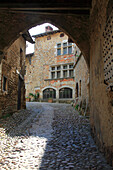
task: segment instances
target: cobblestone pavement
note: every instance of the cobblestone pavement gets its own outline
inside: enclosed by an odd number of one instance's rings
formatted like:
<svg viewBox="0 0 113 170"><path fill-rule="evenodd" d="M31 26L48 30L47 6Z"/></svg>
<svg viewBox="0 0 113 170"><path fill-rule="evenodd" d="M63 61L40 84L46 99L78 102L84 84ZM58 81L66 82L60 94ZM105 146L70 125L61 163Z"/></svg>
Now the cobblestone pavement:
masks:
<svg viewBox="0 0 113 170"><path fill-rule="evenodd" d="M102 154L98 150L90 134L90 128L89 121L85 118L79 115L70 105L62 104L37 103L36 103L27 103L27 110L23 110L14 114L10 117L5 119L0 119L0 170L15 170L13 169L21 170L28 169L39 170L37 169L44 170L104 170L110 170L112 169L106 162Z"/></svg>

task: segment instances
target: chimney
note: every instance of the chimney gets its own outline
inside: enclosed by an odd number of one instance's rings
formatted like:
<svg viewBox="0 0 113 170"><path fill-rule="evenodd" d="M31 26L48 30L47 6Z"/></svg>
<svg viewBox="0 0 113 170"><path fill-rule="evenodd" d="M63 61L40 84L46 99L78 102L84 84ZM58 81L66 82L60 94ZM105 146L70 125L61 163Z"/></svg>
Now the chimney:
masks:
<svg viewBox="0 0 113 170"><path fill-rule="evenodd" d="M48 32L53 31L53 28L50 26L46 26L45 28L45 32Z"/></svg>

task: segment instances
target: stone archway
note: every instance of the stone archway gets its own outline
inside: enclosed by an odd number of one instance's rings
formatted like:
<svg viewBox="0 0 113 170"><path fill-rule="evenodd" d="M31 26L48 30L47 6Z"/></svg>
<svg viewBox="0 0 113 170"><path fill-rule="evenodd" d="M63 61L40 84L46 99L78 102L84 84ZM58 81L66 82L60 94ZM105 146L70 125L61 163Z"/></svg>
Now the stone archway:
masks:
<svg viewBox="0 0 113 170"><path fill-rule="evenodd" d="M38 24L42 24L43 23L48 22L56 26L64 32L75 42L82 52L89 67L89 14L90 4L90 0L88 0L87 5L83 4L81 5L85 7L74 7L69 11L65 10L61 11L62 7L63 8L64 4L61 5L63 6L59 6L60 11L60 13L58 9L55 14L53 10L52 12L49 7L48 11L38 12L39 8L38 6L37 10L33 8L26 9L25 7L21 9L22 8L7 8L7 5L2 7L0 11L0 25L1 29L0 34L0 52L1 54L5 52L6 50L22 33L23 32ZM78 8L80 8L81 12L80 10L78 14ZM76 11L73 13L74 9ZM84 11L85 8L85 13Z"/></svg>
<svg viewBox="0 0 113 170"><path fill-rule="evenodd" d="M36 4L33 9L33 4L27 6L27 9L25 9L26 3L24 6L21 2L19 5L13 6L5 4L6 5L0 4L1 11L0 9L0 52L1 58L8 47L10 45L16 40L23 31L27 30L33 26L47 22L51 23L59 28L69 36L78 46L82 52L87 63L90 68L90 108L91 116L90 120L92 128L93 133L98 145L105 153L109 163L113 164L112 156L113 152L113 143L112 126L113 122L112 118L113 108L112 100L109 104L109 97L113 98L112 89L110 92L106 90L106 86L104 83L104 63L102 55L102 45L104 41L102 33L103 34L106 24L106 20L111 13L107 12L110 0L104 0L100 1L96 0L89 0L85 1L81 0L76 0L76 2L70 0L69 3L64 4L64 1L57 0L52 2L57 2L52 6L51 2L49 3L46 1L43 2L43 7L41 3L36 6ZM38 6L38 10L33 10L37 8ZM33 0L32 3L35 2L35 0ZM92 2L92 7L90 6Z"/></svg>

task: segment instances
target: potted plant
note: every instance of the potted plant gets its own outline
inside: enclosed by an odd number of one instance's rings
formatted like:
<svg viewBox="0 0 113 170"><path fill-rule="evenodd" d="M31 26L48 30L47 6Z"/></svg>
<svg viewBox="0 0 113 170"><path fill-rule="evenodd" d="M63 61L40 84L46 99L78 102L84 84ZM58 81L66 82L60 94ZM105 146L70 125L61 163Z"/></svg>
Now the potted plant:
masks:
<svg viewBox="0 0 113 170"><path fill-rule="evenodd" d="M30 97L26 97L26 101L29 102L31 101L31 98Z"/></svg>
<svg viewBox="0 0 113 170"><path fill-rule="evenodd" d="M38 101L39 97L39 93L37 92L36 94L30 93L29 92L29 96L32 96L33 100L34 101Z"/></svg>
<svg viewBox="0 0 113 170"><path fill-rule="evenodd" d="M48 100L49 103L52 103L53 101L52 97L51 99L50 97Z"/></svg>

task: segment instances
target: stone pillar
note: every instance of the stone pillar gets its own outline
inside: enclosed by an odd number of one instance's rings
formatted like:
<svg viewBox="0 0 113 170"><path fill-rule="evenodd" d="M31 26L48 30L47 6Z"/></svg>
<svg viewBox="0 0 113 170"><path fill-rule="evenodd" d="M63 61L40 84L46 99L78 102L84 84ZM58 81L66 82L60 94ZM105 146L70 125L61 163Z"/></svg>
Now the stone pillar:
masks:
<svg viewBox="0 0 113 170"><path fill-rule="evenodd" d="M61 65L61 78L63 78L63 65Z"/></svg>
<svg viewBox="0 0 113 170"><path fill-rule="evenodd" d="M73 99L75 99L75 88L73 88Z"/></svg>
<svg viewBox="0 0 113 170"><path fill-rule="evenodd" d="M57 71L57 66L55 66L55 80L57 78L57 74L56 69Z"/></svg>
<svg viewBox="0 0 113 170"><path fill-rule="evenodd" d="M60 101L59 100L59 90L57 88L56 93L56 102Z"/></svg>
<svg viewBox="0 0 113 170"><path fill-rule="evenodd" d="M67 65L67 77L69 77L69 65Z"/></svg>

